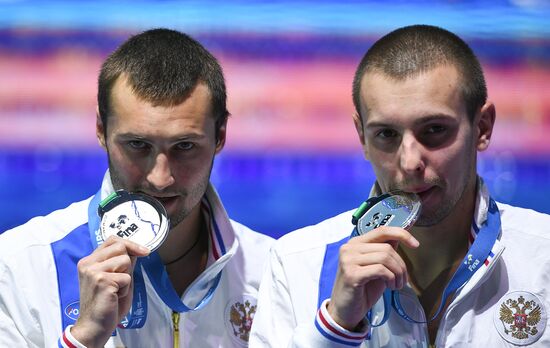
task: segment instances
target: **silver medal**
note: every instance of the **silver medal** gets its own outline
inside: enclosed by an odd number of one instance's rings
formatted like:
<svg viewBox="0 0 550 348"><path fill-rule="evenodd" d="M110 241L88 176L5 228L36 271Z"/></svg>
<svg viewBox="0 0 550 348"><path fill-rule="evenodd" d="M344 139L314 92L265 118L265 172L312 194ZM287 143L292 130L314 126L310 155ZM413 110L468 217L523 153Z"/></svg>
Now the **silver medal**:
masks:
<svg viewBox="0 0 550 348"><path fill-rule="evenodd" d="M393 226L400 227L407 229L415 223L420 213L421 207L421 202L416 194L399 191L393 191L366 201L370 204L365 213L357 220L357 234L361 235L381 226Z"/></svg>
<svg viewBox="0 0 550 348"><path fill-rule="evenodd" d="M166 238L169 231L169 220L164 206L157 200L147 195L136 193L131 193L121 190L114 193L101 202L98 211L101 220L100 227L100 234L104 241L112 235L127 239L143 246L152 251L156 250L163 242Z"/></svg>

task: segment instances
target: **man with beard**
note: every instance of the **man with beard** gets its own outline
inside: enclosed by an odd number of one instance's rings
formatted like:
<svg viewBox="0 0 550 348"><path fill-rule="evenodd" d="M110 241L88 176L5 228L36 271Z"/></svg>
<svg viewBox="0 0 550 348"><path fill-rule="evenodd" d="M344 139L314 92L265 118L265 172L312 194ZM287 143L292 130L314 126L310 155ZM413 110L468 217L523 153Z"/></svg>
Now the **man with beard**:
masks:
<svg viewBox="0 0 550 348"><path fill-rule="evenodd" d="M489 101L482 69L475 55L464 41L444 29L422 25L399 28L378 40L368 51L358 66L353 83L354 121L366 159L371 162L376 178L369 197L376 197L399 189L406 196L416 196L421 205L421 214L411 229L389 226L373 217L373 228L358 236L350 236L360 218L368 214L362 209L347 212L313 226L288 234L275 243L260 289L258 307L251 335L251 346L272 347L342 347L351 346L374 347L498 347L520 345L550 346L550 332L546 315L550 304L547 290L550 279L549 236L550 216L493 201L482 178L476 175L476 152L488 149L496 116L494 105ZM396 208L400 203L395 201L385 207ZM374 198L368 204L378 209Z"/></svg>
<svg viewBox="0 0 550 348"><path fill-rule="evenodd" d="M273 240L229 219L214 188L209 182L214 157L224 148L228 113L224 78L217 60L197 42L185 34L165 29L153 29L131 37L106 59L101 70L98 83L97 136L100 145L107 151L109 167L99 191L95 196L44 217L38 217L2 235L0 241L0 346L120 347L226 347L247 345L251 317L256 309L256 295L264 259ZM105 240L97 240L98 203L120 189L155 198L164 207L170 222L169 232L163 244L154 252L127 239L112 236ZM112 228L123 226L128 220L128 215L120 215Z"/></svg>

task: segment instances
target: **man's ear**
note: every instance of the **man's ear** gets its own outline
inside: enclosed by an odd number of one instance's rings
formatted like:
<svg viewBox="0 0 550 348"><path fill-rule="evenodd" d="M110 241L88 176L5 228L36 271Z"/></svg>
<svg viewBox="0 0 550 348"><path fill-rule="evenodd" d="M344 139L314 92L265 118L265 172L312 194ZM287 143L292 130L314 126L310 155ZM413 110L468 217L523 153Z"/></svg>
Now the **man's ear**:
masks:
<svg viewBox="0 0 550 348"><path fill-rule="evenodd" d="M485 151L489 146L492 134L493 128L496 118L496 112L494 104L491 102L487 102L481 107L479 119L477 122L477 128L478 132L477 141L477 151Z"/></svg>
<svg viewBox="0 0 550 348"><path fill-rule="evenodd" d="M365 158L368 160L368 154L366 144L365 136L364 132L363 121L360 115L356 112L354 112L353 115L353 119L356 130L362 147Z"/></svg>
<svg viewBox="0 0 550 348"><path fill-rule="evenodd" d="M216 133L217 133L216 145L215 154L218 154L224 148L226 139L227 123L227 117L218 129Z"/></svg>
<svg viewBox="0 0 550 348"><path fill-rule="evenodd" d="M98 140L99 145L106 150L107 150L106 144L105 133L105 129L99 112L99 108L97 106L96 108L96 136Z"/></svg>

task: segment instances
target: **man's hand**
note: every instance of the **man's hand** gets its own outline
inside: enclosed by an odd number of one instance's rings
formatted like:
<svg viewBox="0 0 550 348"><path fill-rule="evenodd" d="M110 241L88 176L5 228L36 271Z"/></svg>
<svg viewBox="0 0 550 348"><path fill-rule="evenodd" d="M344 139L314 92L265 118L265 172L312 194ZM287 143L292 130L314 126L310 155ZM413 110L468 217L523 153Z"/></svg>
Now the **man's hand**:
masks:
<svg viewBox="0 0 550 348"><path fill-rule="evenodd" d="M103 347L118 324L128 312L131 306L133 293L133 284L132 273L138 257L149 255L148 249L130 241L115 237L110 237L90 255L81 259L78 263L78 269L80 293L80 313L77 321L71 329L71 333L75 339L88 347Z"/></svg>
<svg viewBox="0 0 550 348"><path fill-rule="evenodd" d="M401 289L407 282L407 272L405 263L396 250L399 242L403 243L407 246L413 248L418 247L419 243L409 232L401 228L384 226L357 237L352 238L340 248L338 269L329 304L327 309L332 318L341 326L351 331L357 326L382 295L386 287L393 289Z"/></svg>

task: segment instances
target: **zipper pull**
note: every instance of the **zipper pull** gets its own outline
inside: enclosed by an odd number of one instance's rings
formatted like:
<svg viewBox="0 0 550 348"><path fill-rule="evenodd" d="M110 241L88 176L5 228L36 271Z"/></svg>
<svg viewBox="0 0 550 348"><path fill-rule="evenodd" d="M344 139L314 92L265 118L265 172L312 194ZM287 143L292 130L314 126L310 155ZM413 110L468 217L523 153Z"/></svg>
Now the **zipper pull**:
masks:
<svg viewBox="0 0 550 348"><path fill-rule="evenodd" d="M173 333L174 331L173 338L173 347L175 348L179 348L179 329L180 313L173 311L172 313Z"/></svg>

